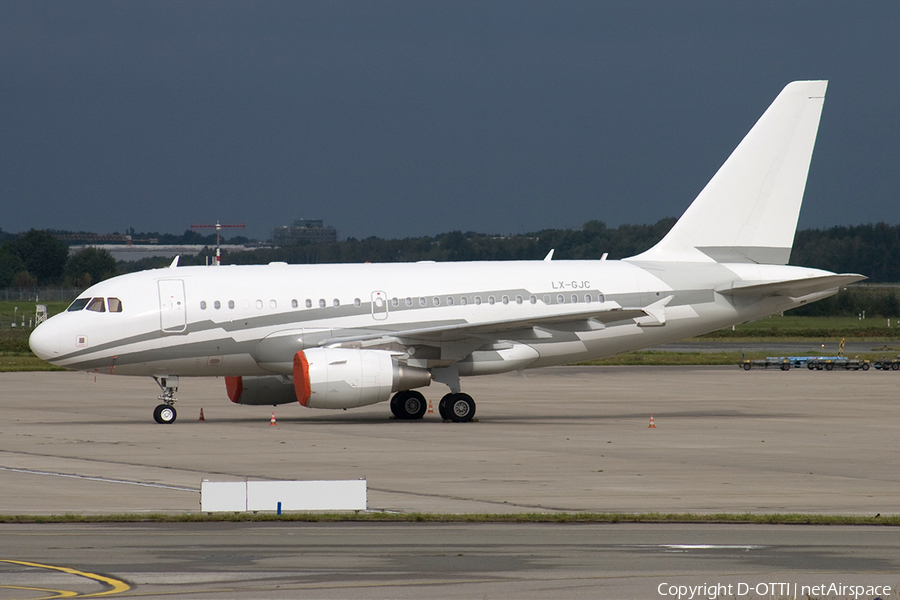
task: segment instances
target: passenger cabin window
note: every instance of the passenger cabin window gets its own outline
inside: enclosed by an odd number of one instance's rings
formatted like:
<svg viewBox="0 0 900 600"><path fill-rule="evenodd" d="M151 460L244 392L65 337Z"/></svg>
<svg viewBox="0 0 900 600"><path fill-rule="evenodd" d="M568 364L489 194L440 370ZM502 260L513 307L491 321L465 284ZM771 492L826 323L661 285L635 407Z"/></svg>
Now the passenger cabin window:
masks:
<svg viewBox="0 0 900 600"><path fill-rule="evenodd" d="M201 310L205 310L207 309L207 305L206 301L201 301L200 304L200 308Z"/></svg>
<svg viewBox="0 0 900 600"><path fill-rule="evenodd" d="M122 302L117 298L112 297L108 299L108 306L109 312L115 312L117 313L122 312Z"/></svg>
<svg viewBox="0 0 900 600"><path fill-rule="evenodd" d="M81 298L76 300L67 308L67 312L74 312L82 310L87 306L91 299L89 298Z"/></svg>
<svg viewBox="0 0 900 600"><path fill-rule="evenodd" d="M87 310L98 312L105 312L105 303L104 298L93 298L87 306Z"/></svg>

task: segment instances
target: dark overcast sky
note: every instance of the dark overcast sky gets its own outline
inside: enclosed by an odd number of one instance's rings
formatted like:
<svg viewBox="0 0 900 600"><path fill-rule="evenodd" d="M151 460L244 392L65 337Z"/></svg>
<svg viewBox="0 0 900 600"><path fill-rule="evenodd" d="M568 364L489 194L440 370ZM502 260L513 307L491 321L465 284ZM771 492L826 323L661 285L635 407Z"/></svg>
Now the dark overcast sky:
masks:
<svg viewBox="0 0 900 600"><path fill-rule="evenodd" d="M193 222L247 223L247 235L266 238L274 227L301 218L322 218L344 237L407 237L457 230L504 234L580 225L594 218L610 224L649 223L681 213L787 82L798 79L830 79L801 219L801 228L900 220L900 127L900 3L855 1L651 2L478 1L412 2L0 1L0 228L8 233L37 228L182 232Z"/></svg>

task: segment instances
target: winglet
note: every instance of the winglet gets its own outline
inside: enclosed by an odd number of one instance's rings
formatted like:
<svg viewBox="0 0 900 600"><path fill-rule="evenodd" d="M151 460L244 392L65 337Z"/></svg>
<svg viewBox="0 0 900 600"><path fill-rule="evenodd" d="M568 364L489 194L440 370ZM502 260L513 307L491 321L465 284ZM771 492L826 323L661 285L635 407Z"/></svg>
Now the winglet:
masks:
<svg viewBox="0 0 900 600"><path fill-rule="evenodd" d="M547 262L551 262L555 249L551 249L548 254L547 254L543 260L543 261Z"/></svg>
<svg viewBox="0 0 900 600"><path fill-rule="evenodd" d="M176 255L176 256L172 262L169 266L169 268L176 268L178 265L180 257L180 255Z"/></svg>

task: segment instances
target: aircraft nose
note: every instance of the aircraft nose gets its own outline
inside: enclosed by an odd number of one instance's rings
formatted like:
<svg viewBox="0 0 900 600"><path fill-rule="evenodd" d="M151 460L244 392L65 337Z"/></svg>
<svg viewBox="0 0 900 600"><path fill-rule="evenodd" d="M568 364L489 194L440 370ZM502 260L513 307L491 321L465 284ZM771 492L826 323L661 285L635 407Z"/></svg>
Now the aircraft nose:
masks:
<svg viewBox="0 0 900 600"><path fill-rule="evenodd" d="M48 321L39 325L31 334L29 338L29 345L33 353L43 360L50 362L55 358L59 356L60 345L59 340L59 328Z"/></svg>

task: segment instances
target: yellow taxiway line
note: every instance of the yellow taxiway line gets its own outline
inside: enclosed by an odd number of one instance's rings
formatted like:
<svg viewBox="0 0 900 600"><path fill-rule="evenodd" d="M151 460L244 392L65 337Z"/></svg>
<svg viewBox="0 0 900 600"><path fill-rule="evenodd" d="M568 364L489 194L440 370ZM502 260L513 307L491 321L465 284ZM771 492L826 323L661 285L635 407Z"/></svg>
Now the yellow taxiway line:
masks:
<svg viewBox="0 0 900 600"><path fill-rule="evenodd" d="M72 597L85 598L107 596L124 592L132 589L130 585L122 581L101 575L77 570L72 568L6 559L0 559L0 562L36 568L58 571L72 575L87 578L110 586L111 589L101 592L82 594L72 591L0 585L0 588L47 592L56 594L30 600L49 600L57 598L68 598Z"/></svg>

